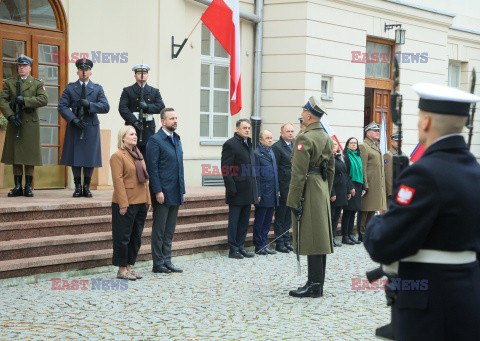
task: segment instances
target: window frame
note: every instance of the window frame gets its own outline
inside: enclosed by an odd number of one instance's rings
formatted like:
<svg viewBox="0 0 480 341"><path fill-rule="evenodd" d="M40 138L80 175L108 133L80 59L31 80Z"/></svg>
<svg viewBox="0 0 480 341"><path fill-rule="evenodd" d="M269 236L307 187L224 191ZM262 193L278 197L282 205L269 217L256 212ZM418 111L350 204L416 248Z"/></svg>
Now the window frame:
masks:
<svg viewBox="0 0 480 341"><path fill-rule="evenodd" d="M231 124L230 101L229 102L230 94L230 57L227 58L215 56L215 38L208 28L202 23L202 30L205 26L209 33L210 45L209 55L205 55L201 54L200 70L203 65L209 65L209 87L201 86L202 76L200 74L200 91L205 90L209 90L209 111L207 112L201 110L201 102L200 105L200 115L208 115L209 119L208 136L204 136L200 135L200 144L211 145L223 144L231 136ZM213 111L214 103L214 92L217 91L227 92L228 93L227 113L219 113ZM214 116L223 116L227 117L227 132L225 137L213 137L213 120ZM215 66L226 67L228 70L228 81L227 79L228 89L222 88L215 88L214 80L215 72Z"/></svg>
<svg viewBox="0 0 480 341"><path fill-rule="evenodd" d="M322 91L322 84L324 81L327 82L327 92L325 93L321 92L321 99L324 100L329 101L333 101L332 92L333 77L325 75L321 77L320 91Z"/></svg>
<svg viewBox="0 0 480 341"><path fill-rule="evenodd" d="M453 87L460 89L461 87L461 80L462 66L461 62L453 60L449 60L448 69L448 86ZM454 85L451 84L451 71L453 67L458 67L458 75L456 81L458 82L458 86Z"/></svg>

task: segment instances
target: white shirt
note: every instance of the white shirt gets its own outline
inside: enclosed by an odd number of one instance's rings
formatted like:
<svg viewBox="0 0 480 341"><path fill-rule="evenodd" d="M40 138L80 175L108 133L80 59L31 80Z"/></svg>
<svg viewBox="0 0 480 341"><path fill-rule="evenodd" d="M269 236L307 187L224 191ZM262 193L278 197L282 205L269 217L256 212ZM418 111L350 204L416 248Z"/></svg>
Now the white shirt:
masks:
<svg viewBox="0 0 480 341"><path fill-rule="evenodd" d="M439 141L453 136L461 136L463 137L464 136L460 133L455 133L453 134L449 134L441 137L434 141L430 146Z"/></svg>
<svg viewBox="0 0 480 341"><path fill-rule="evenodd" d="M288 147L292 149L293 145L292 147L292 142L288 142L284 140L283 140Z"/></svg>
<svg viewBox="0 0 480 341"><path fill-rule="evenodd" d="M165 135L166 133L168 137L169 136L173 134L171 133L167 130L162 127L162 129L165 133Z"/></svg>

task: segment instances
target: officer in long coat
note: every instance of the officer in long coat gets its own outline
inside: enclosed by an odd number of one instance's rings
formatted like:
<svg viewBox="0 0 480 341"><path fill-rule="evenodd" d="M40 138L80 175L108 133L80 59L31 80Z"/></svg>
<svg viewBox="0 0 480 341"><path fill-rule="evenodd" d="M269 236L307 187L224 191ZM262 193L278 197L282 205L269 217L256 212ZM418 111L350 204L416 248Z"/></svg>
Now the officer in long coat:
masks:
<svg viewBox="0 0 480 341"><path fill-rule="evenodd" d="M305 131L297 137L293 148L291 181L287 201L287 206L292 208L294 252L301 255L307 255L308 265L308 280L305 286L289 292L292 297L321 297L323 293L323 286L325 278L326 255L333 253L332 228L330 205L330 195L334 178L335 162L333 154L333 141L323 129L319 121L326 109L312 96L303 108L302 118L306 126ZM299 236L297 232L297 218L301 214ZM303 212L299 207L303 206Z"/></svg>
<svg viewBox="0 0 480 341"><path fill-rule="evenodd" d="M159 114L165 106L159 91L160 90L147 84L148 74L150 67L144 64L138 64L133 67L134 75L136 83L128 87L123 88L119 104L119 113L125 121L125 125L131 125L135 127L138 139L137 145L145 159L146 153L146 146L149 139L156 131L154 114ZM142 109L144 117L140 117L140 109Z"/></svg>
<svg viewBox="0 0 480 341"><path fill-rule="evenodd" d="M101 114L108 113L110 108L102 86L94 83L89 79L92 73L93 61L85 59L80 59L76 62L78 81L68 84L63 92L58 105L58 110L61 115L67 122L65 137L60 164L72 167L75 186L73 197L92 197L89 187L94 168L102 166L100 131L99 120L96 114ZM82 89L84 83L86 99L82 99ZM80 111L80 107L83 107L85 114L81 118ZM82 167L84 184L82 189L81 180Z"/></svg>
<svg viewBox="0 0 480 341"><path fill-rule="evenodd" d="M384 157L384 163L385 181L386 199L387 207L391 206L390 205L390 199L392 195L393 191L393 156L398 154L398 141L400 140L399 134L393 134L390 136L391 140L391 147L388 152L384 154L383 159ZM403 152L402 155L406 155ZM403 140L402 136L401 140Z"/></svg>
<svg viewBox="0 0 480 341"><path fill-rule="evenodd" d="M479 264L480 246L480 166L474 155L470 153L461 133L470 110L470 103L480 101L480 97L452 88L441 85L420 83L413 86L413 90L420 96L418 128L420 143L427 149L420 159L401 173L396 183L389 210L384 214L373 217L367 228L364 245L374 261L389 265L389 272L399 274L393 282L396 291L396 300L394 306L397 317L395 340L480 340L480 268Z"/></svg>
<svg viewBox="0 0 480 341"><path fill-rule="evenodd" d="M375 211L382 211L387 209L385 191L385 177L383 163L383 156L379 146L379 126L374 122L372 122L365 127L365 136L364 143L359 145L365 181L366 193L362 199L362 211L360 232L358 230L359 240L361 240L366 226L375 213ZM359 219L357 222L357 229L358 225Z"/></svg>
<svg viewBox="0 0 480 341"><path fill-rule="evenodd" d="M17 59L18 77L13 77L5 80L0 96L0 109L2 113L8 120L7 130L1 163L13 165L13 170L15 186L8 194L9 197L22 196L33 197L32 185L34 170L34 166L41 166L42 162L39 119L37 108L47 105L48 97L43 82L35 78L30 75L33 60L23 55ZM22 187L23 166L25 166L25 191ZM19 116L11 109L17 105L20 109ZM17 82L20 82L20 86L21 94L17 94ZM20 132L20 136L16 137L18 132Z"/></svg>

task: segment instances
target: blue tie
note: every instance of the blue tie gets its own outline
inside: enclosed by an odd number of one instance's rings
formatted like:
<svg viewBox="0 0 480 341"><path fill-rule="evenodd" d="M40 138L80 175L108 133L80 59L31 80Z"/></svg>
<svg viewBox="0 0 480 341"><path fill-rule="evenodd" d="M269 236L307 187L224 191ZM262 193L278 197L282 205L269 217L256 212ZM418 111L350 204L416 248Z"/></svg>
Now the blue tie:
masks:
<svg viewBox="0 0 480 341"><path fill-rule="evenodd" d="M292 143L289 143L289 147L292 152Z"/></svg>
<svg viewBox="0 0 480 341"><path fill-rule="evenodd" d="M171 135L170 136L170 137L174 146L175 146L175 143L173 134Z"/></svg>

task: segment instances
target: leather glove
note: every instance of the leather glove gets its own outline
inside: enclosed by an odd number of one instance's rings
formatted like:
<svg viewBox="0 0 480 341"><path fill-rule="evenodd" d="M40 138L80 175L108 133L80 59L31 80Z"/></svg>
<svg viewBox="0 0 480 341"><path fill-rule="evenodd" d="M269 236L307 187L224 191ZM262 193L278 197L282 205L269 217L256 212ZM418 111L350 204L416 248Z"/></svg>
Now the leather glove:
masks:
<svg viewBox="0 0 480 341"><path fill-rule="evenodd" d="M90 106L90 102L86 99L81 99L80 101L80 105L84 107L85 108L89 108Z"/></svg>
<svg viewBox="0 0 480 341"><path fill-rule="evenodd" d="M291 207L291 209L293 213L297 219L302 215L303 211L303 207L301 206L297 207L299 208L295 208Z"/></svg>
<svg viewBox="0 0 480 341"><path fill-rule="evenodd" d="M86 124L84 122L77 118L75 118L72 120L72 124L79 128L79 129L83 130L86 126Z"/></svg>
<svg viewBox="0 0 480 341"><path fill-rule="evenodd" d="M139 131L143 129L143 127L142 123L138 120L132 123L132 125Z"/></svg>
<svg viewBox="0 0 480 341"><path fill-rule="evenodd" d="M140 101L139 104L140 108L145 112L148 110L148 106L146 102L144 101Z"/></svg>
<svg viewBox="0 0 480 341"><path fill-rule="evenodd" d="M25 103L24 97L21 95L20 95L16 97L15 102L18 104L24 105Z"/></svg>
<svg viewBox="0 0 480 341"><path fill-rule="evenodd" d="M14 126L18 128L21 127L22 123L22 121L15 115L10 115L8 119Z"/></svg>

